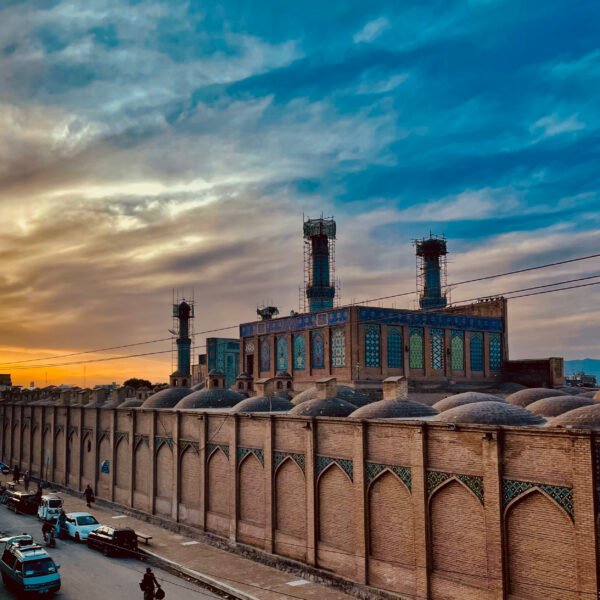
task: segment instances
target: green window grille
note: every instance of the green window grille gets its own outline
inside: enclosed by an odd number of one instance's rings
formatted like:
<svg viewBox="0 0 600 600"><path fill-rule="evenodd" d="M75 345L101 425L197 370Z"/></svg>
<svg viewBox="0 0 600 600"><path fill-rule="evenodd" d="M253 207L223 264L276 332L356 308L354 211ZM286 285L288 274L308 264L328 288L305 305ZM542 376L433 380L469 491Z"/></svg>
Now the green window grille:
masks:
<svg viewBox="0 0 600 600"><path fill-rule="evenodd" d="M331 346L331 361L332 367L345 367L346 363L345 358L345 333L343 328L337 328L332 331Z"/></svg>
<svg viewBox="0 0 600 600"><path fill-rule="evenodd" d="M287 341L285 337L277 338L277 371L287 371L288 367L288 348Z"/></svg>
<svg viewBox="0 0 600 600"><path fill-rule="evenodd" d="M431 365L433 370L444 370L444 329L430 329L431 345Z"/></svg>
<svg viewBox="0 0 600 600"><path fill-rule="evenodd" d="M483 332L472 332L470 335L470 360L471 370L480 372L484 371L483 339Z"/></svg>
<svg viewBox="0 0 600 600"><path fill-rule="evenodd" d="M500 371L502 364L502 360L501 337L499 333L489 333L489 353L490 371Z"/></svg>
<svg viewBox="0 0 600 600"><path fill-rule="evenodd" d="M380 328L376 325L367 325L365 328L365 354L366 358L365 363L367 367L380 367Z"/></svg>
<svg viewBox="0 0 600 600"><path fill-rule="evenodd" d="M451 369L455 371L464 371L464 333L461 331L451 331Z"/></svg>
<svg viewBox="0 0 600 600"><path fill-rule="evenodd" d="M423 335L423 329L418 327L412 327L409 332L409 365L411 369L424 369L424 358Z"/></svg>
<svg viewBox="0 0 600 600"><path fill-rule="evenodd" d="M402 368L403 364L403 349L402 330L398 328L388 328L387 347L387 356L388 368Z"/></svg>

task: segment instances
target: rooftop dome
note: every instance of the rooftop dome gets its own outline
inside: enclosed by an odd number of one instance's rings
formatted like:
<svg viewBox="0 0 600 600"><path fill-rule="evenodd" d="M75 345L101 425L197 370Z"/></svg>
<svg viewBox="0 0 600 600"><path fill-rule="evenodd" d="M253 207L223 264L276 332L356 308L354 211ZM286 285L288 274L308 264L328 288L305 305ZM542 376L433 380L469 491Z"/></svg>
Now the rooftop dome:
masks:
<svg viewBox="0 0 600 600"><path fill-rule="evenodd" d="M193 392L202 390L205 386L205 382L203 381L201 382L196 384L190 388Z"/></svg>
<svg viewBox="0 0 600 600"><path fill-rule="evenodd" d="M308 400L294 407L289 414L299 416L308 416L315 417L320 416L343 417L348 416L355 411L357 407L349 402L340 398L336 397L332 398Z"/></svg>
<svg viewBox="0 0 600 600"><path fill-rule="evenodd" d="M351 403L356 407L364 406L370 402L370 397L366 394L349 386L339 385L337 387L336 397L337 397ZM295 396L292 400L293 405L298 405L309 400L313 400L317 398L317 386L312 386Z"/></svg>
<svg viewBox="0 0 600 600"><path fill-rule="evenodd" d="M510 404L525 407L538 400L545 398L563 396L568 395L564 392L556 389L540 388L528 388L509 395L505 400Z"/></svg>
<svg viewBox="0 0 600 600"><path fill-rule="evenodd" d="M232 408L230 412L234 413L271 412L287 412L294 408L294 405L288 400L277 395L273 396L261 396L251 397L241 401Z"/></svg>
<svg viewBox="0 0 600 600"><path fill-rule="evenodd" d="M190 394L191 390L186 387L170 387L155 393L147 398L142 405L143 408L174 408L181 399Z"/></svg>
<svg viewBox="0 0 600 600"><path fill-rule="evenodd" d="M513 405L495 401L485 401L459 406L448 410L432 418L433 421L439 421L449 423L463 423L497 425L510 425L514 426L537 425L542 425L545 421L541 416L534 415L524 408Z"/></svg>
<svg viewBox="0 0 600 600"><path fill-rule="evenodd" d="M433 406L439 413L459 406L481 402L505 402L505 400L497 396L488 393L472 392L465 392L450 396L436 402Z"/></svg>
<svg viewBox="0 0 600 600"><path fill-rule="evenodd" d="M579 395L583 397L594 398L598 390L594 389L592 389L590 390L582 391Z"/></svg>
<svg viewBox="0 0 600 600"><path fill-rule="evenodd" d="M576 428L600 430L600 403L595 402L594 404L578 408L562 414L552 419L548 423L548 427L572 427Z"/></svg>
<svg viewBox="0 0 600 600"><path fill-rule="evenodd" d="M192 393L181 400L175 407L179 409L196 409L219 408L229 408L234 406L246 398L242 394L223 388L207 388Z"/></svg>
<svg viewBox="0 0 600 600"><path fill-rule="evenodd" d="M579 396L564 396L562 397L554 397L541 399L534 402L527 406L527 410L533 413L546 418L551 418L581 407L596 404L593 399Z"/></svg>
<svg viewBox="0 0 600 600"><path fill-rule="evenodd" d="M126 400L117 407L121 409L128 408L134 408L141 407L144 402L144 400L139 399L135 398L131 398Z"/></svg>
<svg viewBox="0 0 600 600"><path fill-rule="evenodd" d="M424 404L410 400L398 400L382 400L368 404L355 410L350 416L351 418L374 419L398 418L427 417L437 414L437 410Z"/></svg>

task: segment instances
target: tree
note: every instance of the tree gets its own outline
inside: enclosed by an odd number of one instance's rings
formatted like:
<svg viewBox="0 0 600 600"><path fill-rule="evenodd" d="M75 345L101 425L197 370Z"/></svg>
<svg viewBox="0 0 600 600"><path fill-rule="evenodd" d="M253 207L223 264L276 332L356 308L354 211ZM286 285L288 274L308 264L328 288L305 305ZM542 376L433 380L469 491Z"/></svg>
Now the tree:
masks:
<svg viewBox="0 0 600 600"><path fill-rule="evenodd" d="M124 386L128 386L133 388L137 390L137 389L141 387L145 387L152 388L153 387L152 383L148 380L136 378L130 378L123 383Z"/></svg>

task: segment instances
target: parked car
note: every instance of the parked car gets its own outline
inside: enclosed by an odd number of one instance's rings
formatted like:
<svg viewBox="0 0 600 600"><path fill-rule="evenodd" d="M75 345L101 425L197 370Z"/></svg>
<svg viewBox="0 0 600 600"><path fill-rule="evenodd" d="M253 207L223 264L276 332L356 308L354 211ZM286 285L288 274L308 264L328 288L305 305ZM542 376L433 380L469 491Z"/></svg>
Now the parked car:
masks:
<svg viewBox="0 0 600 600"><path fill-rule="evenodd" d="M7 497L6 506L17 514L27 514L34 515L37 513L38 505L37 499L34 493L22 491L6 491Z"/></svg>
<svg viewBox="0 0 600 600"><path fill-rule="evenodd" d="M90 532L98 529L101 525L91 514L83 512L76 512L67 514L64 529L64 533L78 542L86 540Z"/></svg>
<svg viewBox="0 0 600 600"><path fill-rule="evenodd" d="M37 511L37 516L39 520L50 520L58 517L63 507L63 499L55 495L51 494L52 495L43 495Z"/></svg>
<svg viewBox="0 0 600 600"><path fill-rule="evenodd" d="M9 475L11 472L11 470L9 466L4 463L0 462L0 472L5 475Z"/></svg>
<svg viewBox="0 0 600 600"><path fill-rule="evenodd" d="M61 580L58 572L59 568L45 550L35 543L32 537L27 535L23 535L0 539L5 545L4 551L0 560L0 569L5 586L15 589L19 595L32 593L52 595L60 590Z"/></svg>
<svg viewBox="0 0 600 600"><path fill-rule="evenodd" d="M132 554L137 552L138 547L137 536L134 530L128 527L120 528L115 528L107 526L102 526L97 529L89 533L87 540L88 547L97 549L103 552L105 556L120 554Z"/></svg>

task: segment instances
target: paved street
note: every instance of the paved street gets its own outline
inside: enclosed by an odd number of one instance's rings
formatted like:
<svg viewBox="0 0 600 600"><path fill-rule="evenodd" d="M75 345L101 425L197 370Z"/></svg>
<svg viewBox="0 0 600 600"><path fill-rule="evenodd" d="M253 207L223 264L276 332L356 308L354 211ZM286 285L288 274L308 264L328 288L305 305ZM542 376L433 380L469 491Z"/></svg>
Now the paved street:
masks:
<svg viewBox="0 0 600 600"><path fill-rule="evenodd" d="M61 566L62 590L55 598L62 600L84 600L129 599L142 598L142 593L139 588L139 582L145 569L145 564L134 559L118 558L106 558L99 552L88 549L86 545L78 545L73 542L60 540L56 549L48 549L55 562ZM217 598L217 596L161 570L153 569L166 594L166 598L181 600L200 600ZM41 540L41 527L35 517L18 515L0 505L0 531L2 535L9 534L26 533L31 535L37 540ZM0 582L0 599L11 599L15 596L6 590Z"/></svg>

